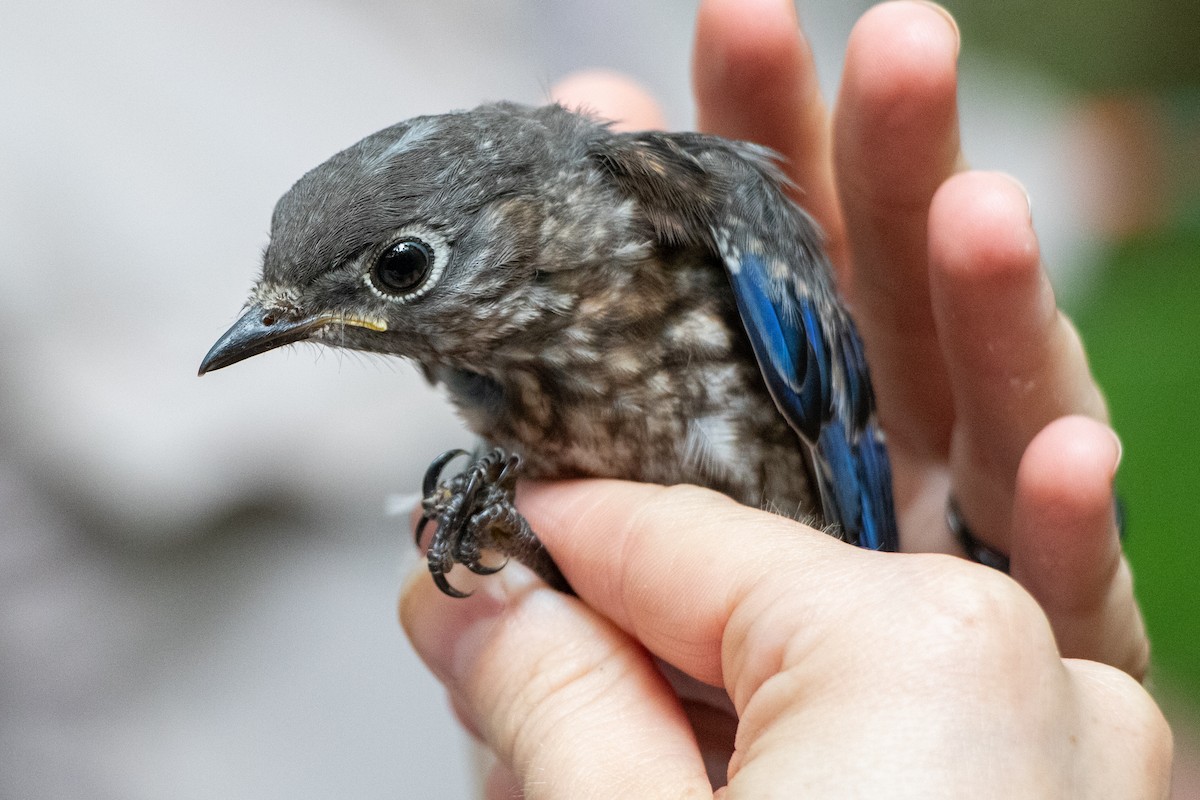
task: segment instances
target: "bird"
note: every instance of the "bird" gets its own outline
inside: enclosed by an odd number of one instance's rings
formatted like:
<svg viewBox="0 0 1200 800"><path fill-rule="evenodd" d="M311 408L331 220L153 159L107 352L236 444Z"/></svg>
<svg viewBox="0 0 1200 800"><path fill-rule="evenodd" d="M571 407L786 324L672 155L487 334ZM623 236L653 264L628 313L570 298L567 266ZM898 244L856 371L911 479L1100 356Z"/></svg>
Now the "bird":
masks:
<svg viewBox="0 0 1200 800"><path fill-rule="evenodd" d="M843 540L877 551L899 548L890 467L861 339L837 288L819 224L793 199L777 153L759 145L696 132L618 132L610 123L561 105L529 106L503 102L407 120L368 136L306 173L277 201L259 278L240 317L203 358L200 375L300 340L413 360L430 382L443 386L465 424L484 442L465 468L444 481L441 474L462 449L439 455L425 476L418 542L428 521L438 523L427 550L430 571L442 592L465 597L446 576L457 563L487 575L515 557L563 592L571 588L515 506L516 479L601 477L709 487L745 504L808 522Z"/></svg>

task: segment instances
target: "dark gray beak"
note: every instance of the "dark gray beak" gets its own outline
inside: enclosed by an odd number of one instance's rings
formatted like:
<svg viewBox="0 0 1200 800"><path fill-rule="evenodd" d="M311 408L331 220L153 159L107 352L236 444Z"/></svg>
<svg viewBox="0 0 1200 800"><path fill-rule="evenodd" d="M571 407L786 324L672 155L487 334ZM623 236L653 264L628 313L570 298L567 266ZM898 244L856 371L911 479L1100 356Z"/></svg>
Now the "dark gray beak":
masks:
<svg viewBox="0 0 1200 800"><path fill-rule="evenodd" d="M199 369L199 375L228 366L248 358L282 346L304 340L316 329L324 326L330 322L329 315L316 315L295 319L287 317L281 312L268 309L256 304L250 307L234 325L220 337L204 358Z"/></svg>

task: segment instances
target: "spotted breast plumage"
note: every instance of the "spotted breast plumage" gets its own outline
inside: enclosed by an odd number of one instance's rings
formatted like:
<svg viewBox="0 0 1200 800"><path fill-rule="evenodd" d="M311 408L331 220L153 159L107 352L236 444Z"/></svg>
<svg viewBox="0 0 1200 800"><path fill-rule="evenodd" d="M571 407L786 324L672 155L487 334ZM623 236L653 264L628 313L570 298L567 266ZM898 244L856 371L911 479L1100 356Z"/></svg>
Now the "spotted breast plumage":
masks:
<svg viewBox="0 0 1200 800"><path fill-rule="evenodd" d="M598 476L709 486L744 503L816 522L837 536L875 550L897 548L889 468L860 339L837 293L815 222L790 199L772 153L758 146L695 133L623 133L565 108L493 104L468 111L413 119L373 134L310 171L277 203L262 273L247 310L204 358L201 374L300 339L414 359L430 380L443 385L469 427L495 449L458 476L438 482L449 457L437 459L426 481L425 517L439 522L429 549L430 567L443 590L456 593L445 575L456 562L484 574L489 549L524 561L562 589L566 584L512 504L517 466L528 477Z"/></svg>

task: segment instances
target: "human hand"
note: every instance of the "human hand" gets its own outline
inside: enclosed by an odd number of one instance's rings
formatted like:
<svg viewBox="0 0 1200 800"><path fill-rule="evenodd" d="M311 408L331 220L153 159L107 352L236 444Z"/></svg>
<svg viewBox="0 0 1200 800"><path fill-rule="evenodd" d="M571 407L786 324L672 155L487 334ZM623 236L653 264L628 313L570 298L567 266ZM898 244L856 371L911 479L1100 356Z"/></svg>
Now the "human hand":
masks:
<svg viewBox="0 0 1200 800"><path fill-rule="evenodd" d="M1019 184L1002 174L965 171L957 123L956 86L957 30L946 11L923 2L892 2L869 10L851 33L839 99L831 119L821 98L811 57L788 0L708 0L699 8L694 76L701 130L764 144L780 151L803 204L822 224L867 351L893 466L902 544L907 551L964 553L945 523L947 502L954 496L977 539L1010 558L1011 574L1037 598L1048 615L1063 654L1113 664L1141 678L1148 663L1148 646L1113 514L1112 483L1121 451L1077 335L1058 308L1041 264L1027 197ZM663 121L651 99L627 81L609 75L582 74L561 83L553 93L562 103L589 107L629 128L660 127Z"/></svg>
<svg viewBox="0 0 1200 800"><path fill-rule="evenodd" d="M1060 658L1045 613L1013 580L995 570L945 555L875 553L854 548L794 521L750 508L704 489L594 480L522 487L521 507L580 596L570 597L547 588L515 564L481 582L465 601L444 596L420 569L407 582L401 601L402 623L420 655L447 687L461 720L500 757L487 782L487 798L705 797L729 775L722 797L1166 797L1171 759L1170 729L1143 688L1126 674L1095 662ZM727 693L735 714L679 700L651 656Z"/></svg>

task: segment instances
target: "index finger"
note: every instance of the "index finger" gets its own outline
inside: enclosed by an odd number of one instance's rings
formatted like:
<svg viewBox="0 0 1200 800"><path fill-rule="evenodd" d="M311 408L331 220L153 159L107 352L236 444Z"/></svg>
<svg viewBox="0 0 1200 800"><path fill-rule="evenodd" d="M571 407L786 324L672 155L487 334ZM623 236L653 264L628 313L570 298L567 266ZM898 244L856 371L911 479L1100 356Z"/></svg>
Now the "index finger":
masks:
<svg viewBox="0 0 1200 800"><path fill-rule="evenodd" d="M801 32L791 0L705 0L698 11L693 60L693 84L697 101L698 125L702 131L736 139L752 141L777 151L783 158L783 168L797 186L797 201L819 222L827 237L827 246L835 264L843 265L843 226L833 182L829 117L821 94L810 47Z"/></svg>
<svg viewBox="0 0 1200 800"><path fill-rule="evenodd" d="M875 7L861 18L851 34L835 118L835 157L839 191L849 229L854 271L848 293L867 351L880 414L898 476L916 471L907 467L946 459L954 418L951 395L930 300L927 235L929 209L934 193L960 164L956 91L957 31L949 17L927 2L888 2ZM898 505L905 505L905 490L897 485Z"/></svg>

